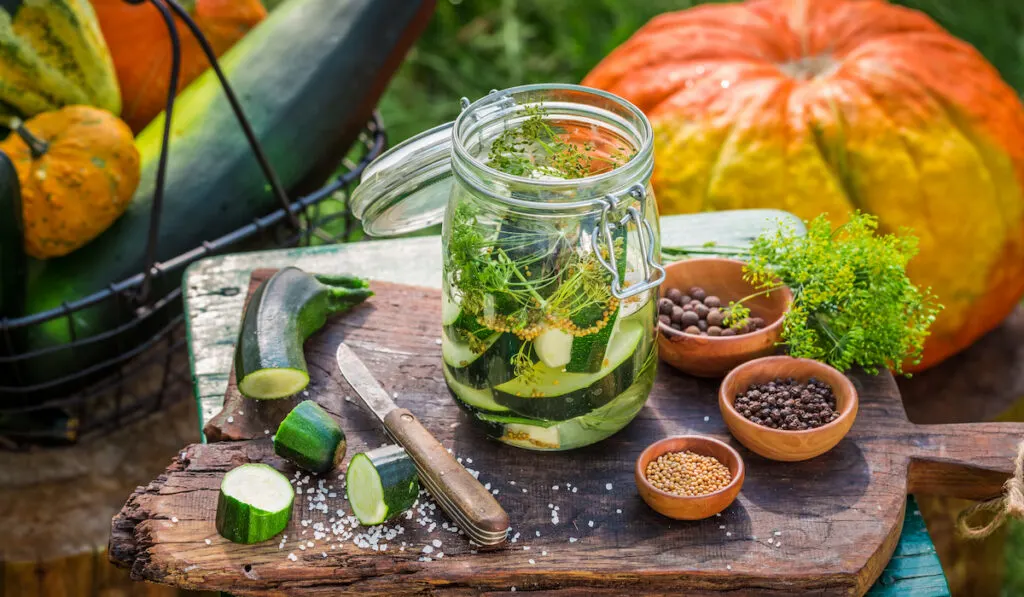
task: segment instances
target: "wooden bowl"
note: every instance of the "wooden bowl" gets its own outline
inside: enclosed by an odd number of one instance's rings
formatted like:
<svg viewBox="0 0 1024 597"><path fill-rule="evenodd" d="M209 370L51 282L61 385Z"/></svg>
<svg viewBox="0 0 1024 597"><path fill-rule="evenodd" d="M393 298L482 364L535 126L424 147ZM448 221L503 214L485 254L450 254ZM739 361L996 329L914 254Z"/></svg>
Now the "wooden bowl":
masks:
<svg viewBox="0 0 1024 597"><path fill-rule="evenodd" d="M846 376L834 368L818 361L781 356L759 358L735 368L724 380L719 389L719 404L721 413L732 435L750 450L766 458L779 461L802 461L821 455L834 447L849 431L856 417L858 409L858 395L856 389ZM754 383L764 383L780 378L791 378L806 382L813 377L830 384L835 394L840 417L818 428L796 431L775 429L757 424L743 417L734 407L734 398Z"/></svg>
<svg viewBox="0 0 1024 597"><path fill-rule="evenodd" d="M700 520L714 515L725 509L734 501L742 486L745 476L745 467L742 459L737 451L722 441L707 436L689 435L665 438L654 443L646 448L637 459L635 469L635 481L642 499L654 510L670 518L681 520ZM665 492L653 486L646 478L645 471L650 462L667 453L687 450L706 456L713 456L729 468L732 475L732 480L729 485L715 492L698 496L682 496Z"/></svg>
<svg viewBox="0 0 1024 597"><path fill-rule="evenodd" d="M725 337L699 336L683 333L659 322L659 356L668 364L686 373L701 377L721 377L740 364L759 357L772 354L781 338L783 317L792 304L792 293L788 288L782 287L744 302L753 317L761 317L765 322L765 327L752 333ZM694 285L704 288L708 294L718 296L724 305L755 294L757 290L743 279L743 261L712 257L689 259L666 265L666 278L660 288L661 298L673 287L685 292Z"/></svg>

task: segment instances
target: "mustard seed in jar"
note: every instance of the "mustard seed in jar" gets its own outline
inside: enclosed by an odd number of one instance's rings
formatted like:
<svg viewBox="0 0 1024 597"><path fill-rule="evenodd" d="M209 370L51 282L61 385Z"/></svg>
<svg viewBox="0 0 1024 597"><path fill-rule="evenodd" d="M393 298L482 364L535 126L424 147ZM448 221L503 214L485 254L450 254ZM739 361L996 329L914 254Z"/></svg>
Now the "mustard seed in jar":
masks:
<svg viewBox="0 0 1024 597"><path fill-rule="evenodd" d="M708 494L722 489L731 483L732 475L728 467L712 456L701 455L690 451L665 453L649 463L646 468L645 477L653 486L668 493L683 496L696 496Z"/></svg>

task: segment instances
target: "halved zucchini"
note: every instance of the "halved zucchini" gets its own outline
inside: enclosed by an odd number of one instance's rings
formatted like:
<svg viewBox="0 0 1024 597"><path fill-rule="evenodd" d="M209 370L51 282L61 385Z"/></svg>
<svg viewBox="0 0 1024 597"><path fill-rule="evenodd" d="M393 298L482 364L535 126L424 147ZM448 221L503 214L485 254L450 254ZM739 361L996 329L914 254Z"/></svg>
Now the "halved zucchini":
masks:
<svg viewBox="0 0 1024 597"><path fill-rule="evenodd" d="M366 281L350 276L311 275L292 266L279 271L259 286L250 299L246 307L236 349L235 368L238 389L246 397L256 399L275 399L290 396L305 388L309 381L303 346L306 339L325 324L327 316L345 311L360 303L373 294Z"/></svg>
<svg viewBox="0 0 1024 597"><path fill-rule="evenodd" d="M446 382L449 390L459 403L477 410L500 413L510 410L494 401L492 392L488 387L477 388L462 383L456 379L449 366L444 365L443 369Z"/></svg>
<svg viewBox="0 0 1024 597"><path fill-rule="evenodd" d="M346 477L346 489L349 502L357 519L365 526L379 525L409 509L415 503L420 489L417 472L414 463L401 446L389 445L353 456L348 467Z"/></svg>
<svg viewBox="0 0 1024 597"><path fill-rule="evenodd" d="M286 477L266 464L248 463L235 468L225 474L220 489L215 523L219 534L233 542L248 544L264 541L273 537L285 529L290 519L295 491Z"/></svg>

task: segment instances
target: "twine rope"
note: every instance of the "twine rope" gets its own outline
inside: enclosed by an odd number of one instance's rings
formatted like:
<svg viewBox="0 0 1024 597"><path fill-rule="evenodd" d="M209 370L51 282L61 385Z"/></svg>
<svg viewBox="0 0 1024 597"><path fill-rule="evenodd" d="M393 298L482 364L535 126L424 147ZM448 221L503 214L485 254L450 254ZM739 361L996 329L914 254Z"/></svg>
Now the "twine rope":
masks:
<svg viewBox="0 0 1024 597"><path fill-rule="evenodd" d="M957 519L957 530L961 537L972 539L982 539L989 536L1002 526L1008 518L1024 519L1024 441L1018 447L1013 476L1005 482L1003 495L974 505L961 512ZM987 523L973 522L972 518L981 513L992 513Z"/></svg>

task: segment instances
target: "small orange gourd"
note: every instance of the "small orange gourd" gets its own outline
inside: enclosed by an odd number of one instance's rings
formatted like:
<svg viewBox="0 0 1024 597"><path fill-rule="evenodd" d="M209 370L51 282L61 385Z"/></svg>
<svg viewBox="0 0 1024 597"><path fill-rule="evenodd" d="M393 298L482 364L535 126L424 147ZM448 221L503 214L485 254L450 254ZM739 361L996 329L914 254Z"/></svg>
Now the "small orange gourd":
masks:
<svg viewBox="0 0 1024 597"><path fill-rule="evenodd" d="M25 250L33 258L46 259L65 255L86 244L109 227L127 208L138 185L140 174L140 158L129 126L105 110L78 105L40 114L26 122L14 121L11 127L16 132L0 144L0 150L8 155L15 167L21 187L25 234Z"/></svg>

